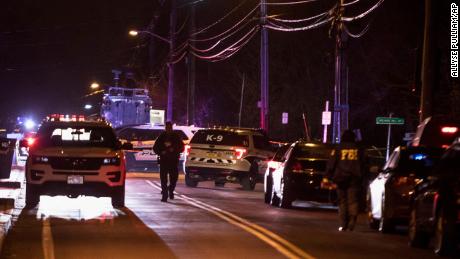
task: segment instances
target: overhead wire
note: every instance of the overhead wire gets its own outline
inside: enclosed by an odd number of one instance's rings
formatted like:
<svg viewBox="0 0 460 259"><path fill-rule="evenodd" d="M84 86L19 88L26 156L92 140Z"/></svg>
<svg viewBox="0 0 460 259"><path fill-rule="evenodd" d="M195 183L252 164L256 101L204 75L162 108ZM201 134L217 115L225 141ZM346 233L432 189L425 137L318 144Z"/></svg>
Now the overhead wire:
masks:
<svg viewBox="0 0 460 259"><path fill-rule="evenodd" d="M192 33L191 36L196 36L196 35L201 33L213 27L221 22L229 16L234 12L240 8L247 0L245 0L241 2L241 3L231 10L225 15L219 19L215 22L203 28L199 29L195 32Z"/></svg>
<svg viewBox="0 0 460 259"><path fill-rule="evenodd" d="M380 6L384 1L385 0L379 0L377 3L366 11L356 16L350 17L342 17L340 18L342 22L343 21L350 22L355 20L360 19L366 16Z"/></svg>
<svg viewBox="0 0 460 259"><path fill-rule="evenodd" d="M363 36L369 29L370 27L370 23L368 23L364 29L359 33L358 34L354 34L350 32L346 25L343 26L344 29L347 34L348 35L353 38L359 38Z"/></svg>
<svg viewBox="0 0 460 259"><path fill-rule="evenodd" d="M274 3L266 2L265 5L291 5L302 4L314 2L319 1L317 0L304 0L302 1L286 2L278 2Z"/></svg>

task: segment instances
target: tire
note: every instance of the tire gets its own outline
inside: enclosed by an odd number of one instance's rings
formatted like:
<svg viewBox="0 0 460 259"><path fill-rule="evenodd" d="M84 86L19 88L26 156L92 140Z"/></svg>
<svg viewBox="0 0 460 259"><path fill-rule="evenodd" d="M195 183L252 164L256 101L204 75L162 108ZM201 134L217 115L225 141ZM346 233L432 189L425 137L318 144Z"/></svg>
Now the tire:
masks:
<svg viewBox="0 0 460 259"><path fill-rule="evenodd" d="M281 185L280 189L281 195L279 205L282 208L291 208L294 197L292 193L292 190L289 190L288 186L284 183L284 179L285 178L281 179Z"/></svg>
<svg viewBox="0 0 460 259"><path fill-rule="evenodd" d="M272 175L269 175L266 180L265 186L266 184L266 189L264 195L264 201L266 204L270 204L272 199L272 198L273 180L271 176Z"/></svg>
<svg viewBox="0 0 460 259"><path fill-rule="evenodd" d="M456 249L455 230L455 220L450 219L445 213L445 211L442 207L436 221L434 239L433 246L434 244L434 251L437 255L444 256L448 256L453 255Z"/></svg>
<svg viewBox="0 0 460 259"><path fill-rule="evenodd" d="M111 199L112 199L112 206L115 208L121 208L125 207L125 186L121 187L116 188L114 191L113 191Z"/></svg>
<svg viewBox="0 0 460 259"><path fill-rule="evenodd" d="M38 204L40 200L40 194L37 192L36 187L30 184L26 184L26 195L25 204L26 208L35 208Z"/></svg>
<svg viewBox="0 0 460 259"><path fill-rule="evenodd" d="M422 230L419 224L417 224L417 214L416 207L415 204L411 211L409 225L408 232L409 240L409 244L411 247L424 248L428 247L430 239L430 236L428 232Z"/></svg>
<svg viewBox="0 0 460 259"><path fill-rule="evenodd" d="M193 179L189 177L189 174L185 174L185 183L187 187L197 187L198 183L198 181L194 180Z"/></svg>
<svg viewBox="0 0 460 259"><path fill-rule="evenodd" d="M257 177L258 170L258 166L256 162L254 160L251 164L250 170L249 170L248 174L244 176L241 178L240 182L244 190L254 190L255 188Z"/></svg>
<svg viewBox="0 0 460 259"><path fill-rule="evenodd" d="M366 194L367 212L368 224L371 229L378 230L379 228L380 221L374 218L372 212L372 208L371 195L369 191L368 190L367 196Z"/></svg>
<svg viewBox="0 0 460 259"><path fill-rule="evenodd" d="M383 233L390 233L394 232L394 229L395 227L393 222L392 219L385 216L386 212L386 207L387 207L385 199L385 197L382 197L381 218L379 224L379 231Z"/></svg>

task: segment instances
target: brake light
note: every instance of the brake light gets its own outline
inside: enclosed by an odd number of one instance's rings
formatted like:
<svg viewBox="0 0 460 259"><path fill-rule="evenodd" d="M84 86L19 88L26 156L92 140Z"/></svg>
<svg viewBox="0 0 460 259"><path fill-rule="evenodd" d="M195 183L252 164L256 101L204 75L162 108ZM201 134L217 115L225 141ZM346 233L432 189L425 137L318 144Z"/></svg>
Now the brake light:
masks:
<svg viewBox="0 0 460 259"><path fill-rule="evenodd" d="M184 153L187 157L189 155L191 147L190 145L185 145Z"/></svg>
<svg viewBox="0 0 460 259"><path fill-rule="evenodd" d="M29 147L33 146L34 142L35 144L36 139L34 138L27 138L27 146Z"/></svg>
<svg viewBox="0 0 460 259"><path fill-rule="evenodd" d="M278 168L280 163L277 161L269 161L268 163L268 167L271 168Z"/></svg>
<svg viewBox="0 0 460 259"><path fill-rule="evenodd" d="M441 128L441 132L444 134L453 134L457 133L458 129L459 128L455 127L446 126Z"/></svg>
<svg viewBox="0 0 460 259"><path fill-rule="evenodd" d="M292 163L291 170L293 172L303 172L302 168L302 164L301 163L297 161L297 163L296 161L293 165Z"/></svg>
<svg viewBox="0 0 460 259"><path fill-rule="evenodd" d="M241 159L243 156L247 151L246 149L235 149L235 155L237 159Z"/></svg>

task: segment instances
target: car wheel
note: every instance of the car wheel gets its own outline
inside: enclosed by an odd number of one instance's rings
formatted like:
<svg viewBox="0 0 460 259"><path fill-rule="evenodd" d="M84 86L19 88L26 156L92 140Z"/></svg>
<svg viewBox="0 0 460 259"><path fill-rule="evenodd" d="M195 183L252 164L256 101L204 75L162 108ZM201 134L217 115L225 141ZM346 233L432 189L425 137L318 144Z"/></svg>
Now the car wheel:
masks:
<svg viewBox="0 0 460 259"><path fill-rule="evenodd" d="M290 190L285 182L283 178L281 181L280 191L281 193L280 199L279 206L283 208L290 208L294 199L293 197L292 190Z"/></svg>
<svg viewBox="0 0 460 259"><path fill-rule="evenodd" d="M36 186L34 186L30 184L26 184L26 195L25 204L26 208L33 208L37 206L39 202L40 198L40 196L35 187Z"/></svg>
<svg viewBox="0 0 460 259"><path fill-rule="evenodd" d="M387 207L384 195L382 198L381 212L381 216L379 224L379 231L383 233L390 233L394 231L394 224L391 218L387 217L386 214L386 209Z"/></svg>
<svg viewBox="0 0 460 259"><path fill-rule="evenodd" d="M271 176L272 175L269 175L266 180L265 186L266 184L266 189L264 195L264 199L265 203L269 204L271 202L272 198L273 180Z"/></svg>
<svg viewBox="0 0 460 259"><path fill-rule="evenodd" d="M115 208L121 208L125 206L125 186L124 186L116 188L114 191L113 191L111 199L112 199L112 206Z"/></svg>
<svg viewBox="0 0 460 259"><path fill-rule="evenodd" d="M190 174L185 174L185 180L186 186L191 187L197 187L198 183L198 181L192 179L189 175Z"/></svg>
<svg viewBox="0 0 460 259"><path fill-rule="evenodd" d="M369 190L366 196L367 210L367 215L369 227L376 230L380 228L379 227L380 221L374 218L372 212L373 206L372 208L372 203L370 191Z"/></svg>
<svg viewBox="0 0 460 259"><path fill-rule="evenodd" d="M256 179L258 171L258 166L256 162L254 160L251 164L251 166L249 172L241 178L240 182L244 190L254 190L256 183Z"/></svg>
<svg viewBox="0 0 460 259"><path fill-rule="evenodd" d="M272 181L272 185L271 190L272 191L270 204L273 206L274 206L278 207L280 203L280 199L276 192L275 193L275 189L273 185L274 185Z"/></svg>
<svg viewBox="0 0 460 259"><path fill-rule="evenodd" d="M455 237L455 220L450 219L445 213L445 209L441 208L440 212L437 218L435 227L434 244L434 252L438 255L444 256L448 256L453 254L456 248Z"/></svg>
<svg viewBox="0 0 460 259"><path fill-rule="evenodd" d="M428 232L422 230L420 225L418 224L417 223L417 213L416 206L415 204L411 211L409 225L408 233L409 239L409 245L413 247L424 248L428 246L430 238L429 233L426 233Z"/></svg>

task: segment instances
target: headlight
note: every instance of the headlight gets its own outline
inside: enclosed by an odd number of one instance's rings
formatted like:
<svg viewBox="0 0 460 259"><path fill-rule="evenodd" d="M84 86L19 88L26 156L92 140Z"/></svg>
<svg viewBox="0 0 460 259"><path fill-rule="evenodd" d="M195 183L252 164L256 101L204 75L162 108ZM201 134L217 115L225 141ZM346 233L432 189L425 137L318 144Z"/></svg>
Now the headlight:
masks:
<svg viewBox="0 0 460 259"><path fill-rule="evenodd" d="M106 165L120 165L120 157L112 157L110 158L104 158L103 160L103 164Z"/></svg>
<svg viewBox="0 0 460 259"><path fill-rule="evenodd" d="M34 156L30 159L32 159L32 163L37 164L47 164L49 161L48 157L44 156Z"/></svg>

